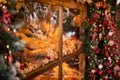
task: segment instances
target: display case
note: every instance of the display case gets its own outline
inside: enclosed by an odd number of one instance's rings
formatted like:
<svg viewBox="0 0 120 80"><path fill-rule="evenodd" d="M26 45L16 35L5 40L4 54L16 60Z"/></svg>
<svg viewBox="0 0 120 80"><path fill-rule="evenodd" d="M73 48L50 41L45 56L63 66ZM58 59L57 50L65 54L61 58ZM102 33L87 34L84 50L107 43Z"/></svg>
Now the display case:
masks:
<svg viewBox="0 0 120 80"><path fill-rule="evenodd" d="M84 22L87 16L87 9L85 4L83 2L83 4L78 1L70 0L64 0L66 1L60 0L28 0L23 2L25 3L23 7L24 9L24 19L26 24L22 27L21 28L19 31L20 38L24 40L26 42L26 46L24 50L22 51L24 58L22 58L21 62L20 73L24 75L19 77L22 79L20 80L31 80L40 75L52 69L57 66L59 67L58 72L58 78L56 79L62 80L63 78L64 68L66 64L62 64L72 59L77 57L79 64L79 70L77 71L82 71L83 75L84 73L84 67L85 63L84 48L83 50L84 42L83 44L84 38L84 28L85 30Z"/></svg>

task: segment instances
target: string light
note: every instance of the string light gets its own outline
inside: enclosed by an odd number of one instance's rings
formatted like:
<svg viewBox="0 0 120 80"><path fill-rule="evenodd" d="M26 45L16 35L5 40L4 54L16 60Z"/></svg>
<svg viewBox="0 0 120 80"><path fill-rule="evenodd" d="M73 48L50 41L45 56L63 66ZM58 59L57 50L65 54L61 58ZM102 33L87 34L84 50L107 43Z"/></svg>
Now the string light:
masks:
<svg viewBox="0 0 120 80"><path fill-rule="evenodd" d="M9 49L11 47L8 45L5 46Z"/></svg>

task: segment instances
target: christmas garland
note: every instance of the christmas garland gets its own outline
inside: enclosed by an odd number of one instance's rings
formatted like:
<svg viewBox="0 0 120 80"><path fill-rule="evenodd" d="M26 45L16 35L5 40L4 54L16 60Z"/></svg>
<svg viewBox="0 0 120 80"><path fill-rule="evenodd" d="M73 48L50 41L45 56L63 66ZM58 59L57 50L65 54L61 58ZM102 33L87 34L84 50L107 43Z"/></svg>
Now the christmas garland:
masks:
<svg viewBox="0 0 120 80"><path fill-rule="evenodd" d="M89 41L87 45L88 45L88 49L86 61L86 73L85 80L119 80L120 78L120 60L118 56L118 40L116 38L116 31L117 25L114 20L114 19L111 14L111 5L106 3L106 0L102 0L104 1L99 1L92 5L96 6L95 7L95 9L92 8L91 12L92 12L91 16L88 21L89 25L88 30L89 35L88 38Z"/></svg>

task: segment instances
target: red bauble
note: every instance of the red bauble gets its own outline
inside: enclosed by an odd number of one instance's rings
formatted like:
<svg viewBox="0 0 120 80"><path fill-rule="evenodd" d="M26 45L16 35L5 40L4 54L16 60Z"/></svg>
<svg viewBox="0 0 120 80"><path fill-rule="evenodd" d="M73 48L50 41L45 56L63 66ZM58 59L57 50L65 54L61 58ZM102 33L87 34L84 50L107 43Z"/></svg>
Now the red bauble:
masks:
<svg viewBox="0 0 120 80"><path fill-rule="evenodd" d="M105 55L105 51L102 51L102 54Z"/></svg>
<svg viewBox="0 0 120 80"><path fill-rule="evenodd" d="M120 66L120 60L118 60L117 64Z"/></svg>
<svg viewBox="0 0 120 80"><path fill-rule="evenodd" d="M108 75L104 76L104 80L108 80L108 76L106 76Z"/></svg>
<svg viewBox="0 0 120 80"><path fill-rule="evenodd" d="M89 74L92 79L94 77L94 73L91 71Z"/></svg>
<svg viewBox="0 0 120 80"><path fill-rule="evenodd" d="M106 40L110 39L109 38L109 35L106 35Z"/></svg>
<svg viewBox="0 0 120 80"><path fill-rule="evenodd" d="M103 5L103 9L106 9L106 5Z"/></svg>
<svg viewBox="0 0 120 80"><path fill-rule="evenodd" d="M116 46L116 49L120 48L119 47L118 43Z"/></svg>
<svg viewBox="0 0 120 80"><path fill-rule="evenodd" d="M120 40L116 39L116 43L120 42L118 41Z"/></svg>
<svg viewBox="0 0 120 80"><path fill-rule="evenodd" d="M12 63L13 58L12 57L12 53L10 52L8 56L8 62L11 63Z"/></svg>
<svg viewBox="0 0 120 80"><path fill-rule="evenodd" d="M116 25L118 24L114 23L111 25L115 28L118 26Z"/></svg>
<svg viewBox="0 0 120 80"><path fill-rule="evenodd" d="M103 55L108 56L108 51L105 51L105 54Z"/></svg>
<svg viewBox="0 0 120 80"><path fill-rule="evenodd" d="M99 5L102 6L103 6L103 2L99 2Z"/></svg>
<svg viewBox="0 0 120 80"><path fill-rule="evenodd" d="M10 13L4 13L2 17L2 21L4 24L8 24L11 23L12 14Z"/></svg>
<svg viewBox="0 0 120 80"><path fill-rule="evenodd" d="M111 27L109 26L107 28L109 31Z"/></svg>
<svg viewBox="0 0 120 80"><path fill-rule="evenodd" d="M102 24L105 25L109 24L108 23L108 20L103 20Z"/></svg>
<svg viewBox="0 0 120 80"><path fill-rule="evenodd" d="M116 45L114 45L110 47L115 48L116 48Z"/></svg>
<svg viewBox="0 0 120 80"><path fill-rule="evenodd" d="M93 19L97 19L101 17L100 16L98 13L95 13L93 17L95 18Z"/></svg>
<svg viewBox="0 0 120 80"><path fill-rule="evenodd" d="M23 70L24 70L24 64L21 64L20 69Z"/></svg>
<svg viewBox="0 0 120 80"><path fill-rule="evenodd" d="M113 57L115 55L112 53L111 52L110 57Z"/></svg>
<svg viewBox="0 0 120 80"><path fill-rule="evenodd" d="M74 40L78 40L78 37L77 36L73 36L72 39Z"/></svg>
<svg viewBox="0 0 120 80"><path fill-rule="evenodd" d="M106 46L104 46L104 49L107 50L109 48Z"/></svg>
<svg viewBox="0 0 120 80"><path fill-rule="evenodd" d="M107 70L107 74L111 74L113 72L110 70L111 69Z"/></svg>
<svg viewBox="0 0 120 80"><path fill-rule="evenodd" d="M95 29L94 27L94 32L98 32L99 29L96 27Z"/></svg>
<svg viewBox="0 0 120 80"><path fill-rule="evenodd" d="M96 19L92 18L88 21L92 24L96 21L94 20Z"/></svg>
<svg viewBox="0 0 120 80"><path fill-rule="evenodd" d="M103 18L105 15L103 12L102 14Z"/></svg>
<svg viewBox="0 0 120 80"><path fill-rule="evenodd" d="M93 50L97 55L100 51L100 49L95 49Z"/></svg>
<svg viewBox="0 0 120 80"><path fill-rule="evenodd" d="M91 57L89 55L87 59L88 59L89 62L91 59Z"/></svg>
<svg viewBox="0 0 120 80"><path fill-rule="evenodd" d="M95 19L95 22L98 22L98 19Z"/></svg>
<svg viewBox="0 0 120 80"><path fill-rule="evenodd" d="M110 61L106 62L105 61L104 66L108 67L112 64L109 62Z"/></svg>
<svg viewBox="0 0 120 80"><path fill-rule="evenodd" d="M92 34L91 38L92 38L93 41L96 37L95 34Z"/></svg>
<svg viewBox="0 0 120 80"><path fill-rule="evenodd" d="M102 70L98 70L98 72L97 72L99 76L103 75L103 71Z"/></svg>
<svg viewBox="0 0 120 80"><path fill-rule="evenodd" d="M118 73L116 71L114 74L115 79L116 78L118 77Z"/></svg>
<svg viewBox="0 0 120 80"><path fill-rule="evenodd" d="M47 56L47 59L50 60L52 58L49 56Z"/></svg>

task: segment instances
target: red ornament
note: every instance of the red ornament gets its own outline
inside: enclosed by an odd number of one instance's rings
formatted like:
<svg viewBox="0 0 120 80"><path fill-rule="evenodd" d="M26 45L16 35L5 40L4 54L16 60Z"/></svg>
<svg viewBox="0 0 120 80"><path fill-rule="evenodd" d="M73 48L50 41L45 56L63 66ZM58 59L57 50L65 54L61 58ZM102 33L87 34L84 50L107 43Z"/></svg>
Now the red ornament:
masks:
<svg viewBox="0 0 120 80"><path fill-rule="evenodd" d="M98 19L95 19L95 22L98 22Z"/></svg>
<svg viewBox="0 0 120 80"><path fill-rule="evenodd" d="M111 69L107 70L107 74L111 74L113 72L110 70Z"/></svg>
<svg viewBox="0 0 120 80"><path fill-rule="evenodd" d="M102 76L103 75L103 71L102 70L98 70L98 72L97 72L99 76Z"/></svg>
<svg viewBox="0 0 120 80"><path fill-rule="evenodd" d="M102 14L103 18L105 15L103 12Z"/></svg>
<svg viewBox="0 0 120 80"><path fill-rule="evenodd" d="M111 27L109 26L107 28L109 31Z"/></svg>
<svg viewBox="0 0 120 80"><path fill-rule="evenodd" d="M94 32L98 32L99 28L95 27L97 28L94 28Z"/></svg>
<svg viewBox="0 0 120 80"><path fill-rule="evenodd" d="M78 40L78 37L76 36L72 36L73 41L74 40Z"/></svg>
<svg viewBox="0 0 120 80"><path fill-rule="evenodd" d="M12 63L12 53L10 52L8 56L8 62L11 63Z"/></svg>
<svg viewBox="0 0 120 80"><path fill-rule="evenodd" d="M100 49L95 49L93 50L97 55L100 51Z"/></svg>
<svg viewBox="0 0 120 80"><path fill-rule="evenodd" d="M120 42L118 41L120 40L116 39L116 43Z"/></svg>
<svg viewBox="0 0 120 80"><path fill-rule="evenodd" d="M109 48L106 46L104 46L104 49L107 50Z"/></svg>
<svg viewBox="0 0 120 80"><path fill-rule="evenodd" d="M116 45L114 45L110 47L115 48L116 48Z"/></svg>
<svg viewBox="0 0 120 80"><path fill-rule="evenodd" d="M119 47L118 43L116 46L116 49L120 48Z"/></svg>
<svg viewBox="0 0 120 80"><path fill-rule="evenodd" d="M106 35L106 40L109 40L109 35Z"/></svg>
<svg viewBox="0 0 120 80"><path fill-rule="evenodd" d="M99 2L99 5L102 6L103 6L103 2Z"/></svg>
<svg viewBox="0 0 120 80"><path fill-rule="evenodd" d="M111 25L115 28L118 26L116 25L118 24L114 23Z"/></svg>
<svg viewBox="0 0 120 80"><path fill-rule="evenodd" d="M111 52L110 57L113 57L115 55L112 53Z"/></svg>
<svg viewBox="0 0 120 80"><path fill-rule="evenodd" d="M91 38L93 39L91 40L94 40L96 36L94 35L96 34L92 34Z"/></svg>
<svg viewBox="0 0 120 80"><path fill-rule="evenodd" d="M115 65L117 66L114 66L114 71L120 71L120 69L119 65Z"/></svg>
<svg viewBox="0 0 120 80"><path fill-rule="evenodd" d="M116 78L118 77L118 73L116 71L114 74L115 79Z"/></svg>
<svg viewBox="0 0 120 80"><path fill-rule="evenodd" d="M104 66L108 67L112 64L109 62L110 61L106 62L105 61Z"/></svg>
<svg viewBox="0 0 120 80"><path fill-rule="evenodd" d="M93 19L100 18L100 15L97 13L95 13L93 17L95 18Z"/></svg>
<svg viewBox="0 0 120 80"><path fill-rule="evenodd" d="M103 8L104 9L106 9L106 5L104 3Z"/></svg>
<svg viewBox="0 0 120 80"><path fill-rule="evenodd" d="M105 55L105 51L103 49L102 54Z"/></svg>
<svg viewBox="0 0 120 80"><path fill-rule="evenodd" d="M92 24L95 22L94 18L90 18L89 22Z"/></svg>
<svg viewBox="0 0 120 80"><path fill-rule="evenodd" d="M52 58L49 56L47 56L47 59L50 60Z"/></svg>
<svg viewBox="0 0 120 80"><path fill-rule="evenodd" d="M12 14L10 13L4 13L2 17L2 21L4 24L8 24L11 23Z"/></svg>
<svg viewBox="0 0 120 80"><path fill-rule="evenodd" d="M103 55L108 56L108 51L105 51L105 54Z"/></svg>
<svg viewBox="0 0 120 80"><path fill-rule="evenodd" d="M108 23L108 20L103 20L102 24L105 25L109 24Z"/></svg>
<svg viewBox="0 0 120 80"><path fill-rule="evenodd" d="M108 80L108 77L104 77L104 80Z"/></svg>
<svg viewBox="0 0 120 80"><path fill-rule="evenodd" d="M89 74L92 79L94 76L94 74L91 70Z"/></svg>
<svg viewBox="0 0 120 80"><path fill-rule="evenodd" d="M96 8L98 8L98 10L100 6L99 2L97 3L96 4Z"/></svg>
<svg viewBox="0 0 120 80"><path fill-rule="evenodd" d="M89 62L91 59L91 57L89 55L87 59L88 59Z"/></svg>
<svg viewBox="0 0 120 80"><path fill-rule="evenodd" d="M120 66L120 60L118 60L117 64Z"/></svg>
<svg viewBox="0 0 120 80"><path fill-rule="evenodd" d="M20 69L23 70L24 70L24 64L21 64Z"/></svg>

